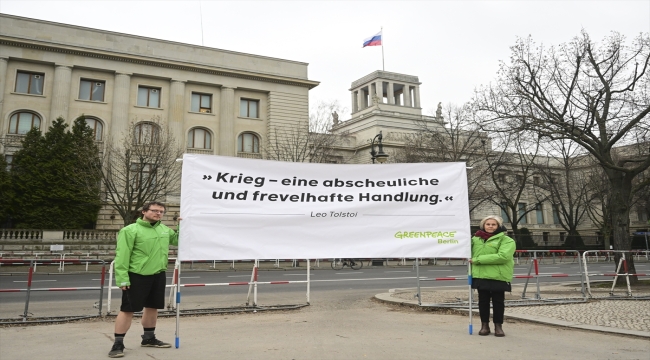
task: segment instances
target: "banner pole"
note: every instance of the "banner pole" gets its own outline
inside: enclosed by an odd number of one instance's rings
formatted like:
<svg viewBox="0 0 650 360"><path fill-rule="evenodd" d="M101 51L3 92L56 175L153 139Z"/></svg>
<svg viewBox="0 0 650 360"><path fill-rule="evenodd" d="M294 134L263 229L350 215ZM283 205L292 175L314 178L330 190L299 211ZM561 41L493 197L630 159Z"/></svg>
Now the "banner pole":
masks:
<svg viewBox="0 0 650 360"><path fill-rule="evenodd" d="M472 273L471 264L468 260L468 274L469 296L469 308L468 306L469 312L469 335L472 335L473 331L472 318L473 313L472 309L473 301L472 296L473 298L472 285Z"/></svg>
<svg viewBox="0 0 650 360"><path fill-rule="evenodd" d="M180 345L180 333L179 329L180 311L181 292L180 289L180 281L181 263L177 258L178 267L178 271L176 271L177 278L176 281L176 321L175 344L175 348L179 349Z"/></svg>

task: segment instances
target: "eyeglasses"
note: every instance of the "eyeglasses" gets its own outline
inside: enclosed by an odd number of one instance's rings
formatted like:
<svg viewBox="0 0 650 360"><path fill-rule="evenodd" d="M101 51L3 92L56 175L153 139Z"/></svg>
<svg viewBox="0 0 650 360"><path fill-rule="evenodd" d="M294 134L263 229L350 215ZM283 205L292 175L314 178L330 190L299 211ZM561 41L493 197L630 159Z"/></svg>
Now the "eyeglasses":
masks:
<svg viewBox="0 0 650 360"><path fill-rule="evenodd" d="M154 213L160 214L164 214L166 212L163 210L153 210L149 209L148 211L150 211Z"/></svg>

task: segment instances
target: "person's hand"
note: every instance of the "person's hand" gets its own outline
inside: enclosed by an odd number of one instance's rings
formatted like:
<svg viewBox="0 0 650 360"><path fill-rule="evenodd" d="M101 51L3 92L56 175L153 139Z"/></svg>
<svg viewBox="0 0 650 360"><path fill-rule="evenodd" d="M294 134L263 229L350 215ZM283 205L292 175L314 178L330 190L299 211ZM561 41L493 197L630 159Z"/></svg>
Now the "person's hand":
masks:
<svg viewBox="0 0 650 360"><path fill-rule="evenodd" d="M469 263L473 263L472 259L470 257L468 260Z"/></svg>
<svg viewBox="0 0 650 360"><path fill-rule="evenodd" d="M181 218L183 217L178 217L177 219L179 222L184 219Z"/></svg>
<svg viewBox="0 0 650 360"><path fill-rule="evenodd" d="M127 286L126 286L119 287L123 290L127 290L131 287Z"/></svg>

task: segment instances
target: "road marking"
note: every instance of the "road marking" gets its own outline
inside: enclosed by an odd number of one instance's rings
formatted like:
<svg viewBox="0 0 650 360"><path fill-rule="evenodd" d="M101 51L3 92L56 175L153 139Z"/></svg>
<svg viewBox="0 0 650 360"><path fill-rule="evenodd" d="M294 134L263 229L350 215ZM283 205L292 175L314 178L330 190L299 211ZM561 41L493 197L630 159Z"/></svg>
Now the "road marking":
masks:
<svg viewBox="0 0 650 360"><path fill-rule="evenodd" d="M426 271L437 272L450 272L453 270L428 270Z"/></svg>
<svg viewBox="0 0 650 360"><path fill-rule="evenodd" d="M55 282L58 280L32 280L32 282ZM22 281L14 281L12 282L19 283L26 283L29 281L25 280L20 280Z"/></svg>
<svg viewBox="0 0 650 360"><path fill-rule="evenodd" d="M189 277L182 276L179 278L184 279L189 279L196 278L200 278L200 276L197 276ZM167 277L167 279L173 279L173 277Z"/></svg>
<svg viewBox="0 0 650 360"><path fill-rule="evenodd" d="M252 276L250 275L235 275L231 276L226 276L230 278L242 277L246 277L250 278Z"/></svg>
<svg viewBox="0 0 650 360"><path fill-rule="evenodd" d="M306 274L282 274L285 276L306 276ZM310 275L313 276L313 274Z"/></svg>
<svg viewBox="0 0 650 360"><path fill-rule="evenodd" d="M361 274L364 272L360 272L356 271L354 272L338 273L334 273L337 274L343 275L356 274Z"/></svg>
<svg viewBox="0 0 650 360"><path fill-rule="evenodd" d="M412 271L385 271L385 273L409 273Z"/></svg>

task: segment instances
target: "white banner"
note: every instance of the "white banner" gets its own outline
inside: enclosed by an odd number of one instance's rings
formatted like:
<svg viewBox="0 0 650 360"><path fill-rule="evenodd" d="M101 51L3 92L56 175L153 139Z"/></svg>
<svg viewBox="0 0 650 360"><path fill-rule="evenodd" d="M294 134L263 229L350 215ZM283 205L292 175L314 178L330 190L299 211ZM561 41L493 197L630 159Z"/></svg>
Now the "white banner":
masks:
<svg viewBox="0 0 650 360"><path fill-rule="evenodd" d="M286 259L420 257L443 257L470 258L470 226L465 163L455 163L348 165L280 162L194 154L184 154L183 161L181 203L181 226L179 260Z"/></svg>

